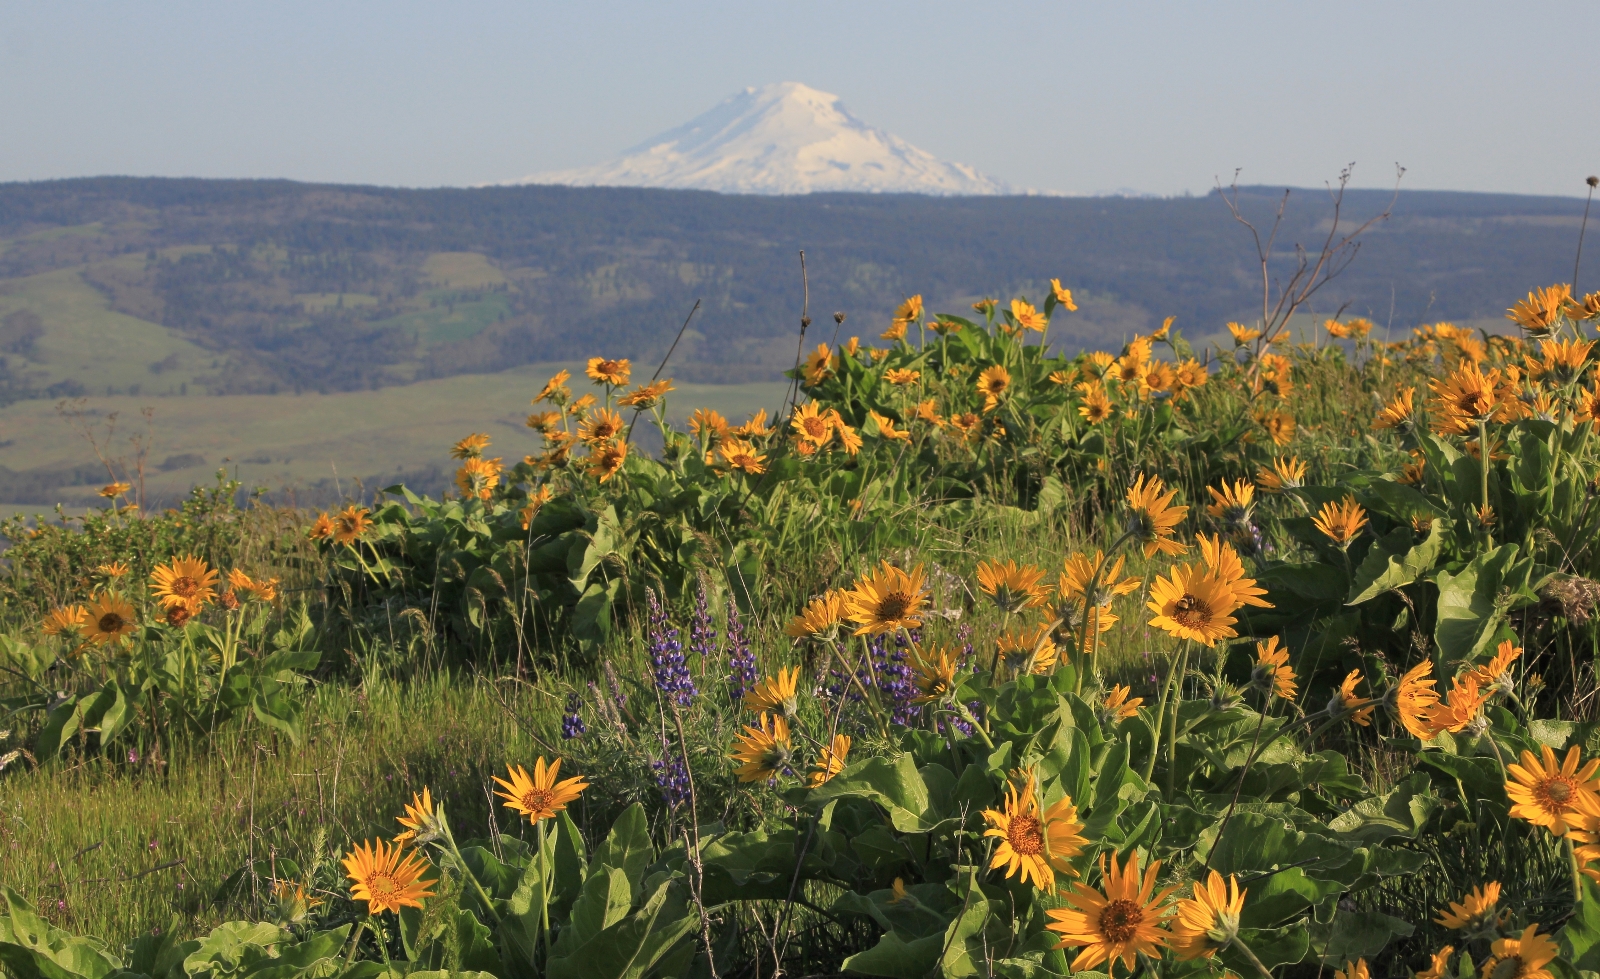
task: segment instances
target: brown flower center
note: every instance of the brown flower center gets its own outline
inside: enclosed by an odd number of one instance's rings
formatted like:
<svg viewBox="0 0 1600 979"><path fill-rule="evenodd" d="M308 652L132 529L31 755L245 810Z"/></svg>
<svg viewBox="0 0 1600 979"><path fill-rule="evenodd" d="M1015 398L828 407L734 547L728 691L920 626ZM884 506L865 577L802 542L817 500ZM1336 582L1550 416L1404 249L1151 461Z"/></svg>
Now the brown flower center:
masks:
<svg viewBox="0 0 1600 979"><path fill-rule="evenodd" d="M554 801L554 792L548 789L533 788L524 794L520 801L523 807L533 814L543 813L548 811Z"/></svg>
<svg viewBox="0 0 1600 979"><path fill-rule="evenodd" d="M1190 594L1186 593L1174 603L1170 616L1173 620L1186 628L1196 629L1209 623L1212 617L1212 610L1206 602Z"/></svg>
<svg viewBox="0 0 1600 979"><path fill-rule="evenodd" d="M891 592L881 597L876 610L876 618L882 622L896 621L904 618L912 605L912 596L902 592Z"/></svg>
<svg viewBox="0 0 1600 979"><path fill-rule="evenodd" d="M803 420L805 435L815 440L821 440L827 436L829 427L822 419L815 417L809 417Z"/></svg>
<svg viewBox="0 0 1600 979"><path fill-rule="evenodd" d="M185 599L193 597L199 590L198 584L194 578L185 575L177 577L171 582L170 589L172 594Z"/></svg>
<svg viewBox="0 0 1600 979"><path fill-rule="evenodd" d="M1487 415L1489 407L1489 399L1481 392L1464 392L1457 399L1456 406L1461 413L1474 417Z"/></svg>
<svg viewBox="0 0 1600 979"><path fill-rule="evenodd" d="M1101 912L1099 920L1100 930L1109 943L1125 943L1134 938L1144 918L1144 909L1136 902L1124 898L1110 901Z"/></svg>
<svg viewBox="0 0 1600 979"><path fill-rule="evenodd" d="M1025 856L1032 856L1041 853L1043 849L1040 819L1030 814L1020 814L1011 818L1007 838L1009 843L1016 852Z"/></svg>
<svg viewBox="0 0 1600 979"><path fill-rule="evenodd" d="M1523 974L1524 970L1522 961L1520 956L1507 956L1509 957L1495 959L1485 971L1485 975L1491 979L1512 979Z"/></svg>
<svg viewBox="0 0 1600 979"><path fill-rule="evenodd" d="M100 617L97 623L99 630L104 633L109 633L118 631L123 627L125 619L116 612L107 612Z"/></svg>
<svg viewBox="0 0 1600 979"><path fill-rule="evenodd" d="M1559 777L1545 779L1536 790L1536 794L1547 810L1554 811L1565 811L1569 809L1568 803L1574 791L1574 786L1566 779Z"/></svg>

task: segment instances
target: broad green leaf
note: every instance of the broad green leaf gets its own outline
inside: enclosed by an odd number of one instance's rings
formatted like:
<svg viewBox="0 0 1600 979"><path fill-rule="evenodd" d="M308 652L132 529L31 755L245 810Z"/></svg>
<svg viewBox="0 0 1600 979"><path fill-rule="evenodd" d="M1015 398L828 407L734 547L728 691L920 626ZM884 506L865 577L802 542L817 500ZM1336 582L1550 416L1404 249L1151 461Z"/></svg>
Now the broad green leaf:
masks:
<svg viewBox="0 0 1600 979"><path fill-rule="evenodd" d="M565 955L557 955L550 960L546 972L548 979L640 979L681 940L690 935L697 919L682 895L684 888L681 880L669 879L660 884L638 912L612 924ZM612 871L617 878L621 871Z"/></svg>
<svg viewBox="0 0 1600 979"><path fill-rule="evenodd" d="M1241 808L1204 831L1196 847L1196 854L1206 860L1210 868L1225 874L1275 870L1281 866L1293 864L1306 866L1309 872L1341 866L1351 858L1353 848L1330 839L1302 832L1286 821L1263 813L1245 811Z"/></svg>
<svg viewBox="0 0 1600 979"><path fill-rule="evenodd" d="M615 821L605 840L595 850L590 861L589 872L591 876L598 874L603 867L612 867L623 871L630 882L637 888L644 869L655 859L655 852L649 833L647 818L642 805L635 803L622 813Z"/></svg>
<svg viewBox="0 0 1600 979"><path fill-rule="evenodd" d="M189 977L211 973L230 974L252 959L265 958L264 948L282 940L284 933L278 926L267 923L253 923L242 921L229 921L218 926L200 942L200 946L183 960L183 970Z"/></svg>
<svg viewBox="0 0 1600 979"><path fill-rule="evenodd" d="M1309 947L1309 933L1303 922L1277 929L1240 929L1239 939L1268 970L1284 965L1296 964L1304 959ZM1231 966L1238 976L1249 975L1255 971L1252 964L1235 950L1230 947L1221 953L1223 960Z"/></svg>
<svg viewBox="0 0 1600 979"><path fill-rule="evenodd" d="M994 949L1001 948L1010 936L1008 917L1000 903L987 900L974 878L970 883L966 902L959 917L951 922L945 936L945 949L940 962L941 975L952 978L987 974L987 960L993 957Z"/></svg>
<svg viewBox="0 0 1600 979"><path fill-rule="evenodd" d="M1364 844L1377 844L1395 836L1413 838L1420 832L1438 803L1438 799L1430 793L1430 780L1426 774L1418 773L1395 787L1385 795L1369 797L1358 802L1329 823L1329 828L1345 839Z"/></svg>
<svg viewBox="0 0 1600 979"><path fill-rule="evenodd" d="M915 766L915 760L910 753L903 752L894 759L874 758L858 765L853 765L820 787L810 791L806 801L815 804L838 798L865 798L884 806L894 828L901 832L928 832L939 820L931 810L928 786Z"/></svg>
<svg viewBox="0 0 1600 979"><path fill-rule="evenodd" d="M626 874L621 869L598 864L586 882L582 893L574 903L569 922L561 931L555 945L554 954L558 956L575 955L579 948L592 941L605 929L621 920L627 915L632 903L632 890Z"/></svg>
<svg viewBox="0 0 1600 979"><path fill-rule="evenodd" d="M1419 753L1416 757L1420 764L1443 773L1446 785L1454 783L1462 787L1469 796L1464 802L1473 803L1482 798L1501 804L1506 804L1504 775L1495 759L1486 757L1466 757L1441 751L1427 750Z"/></svg>
<svg viewBox="0 0 1600 979"><path fill-rule="evenodd" d="M1423 541L1412 546L1412 531L1404 526L1396 528L1372 545L1362 563L1356 570L1347 605L1356 605L1388 592L1410 584L1433 569L1443 549L1444 538L1442 522L1436 521Z"/></svg>
<svg viewBox="0 0 1600 979"><path fill-rule="evenodd" d="M903 940L895 931L883 935L876 946L846 958L842 966L843 972L889 979L926 979L939 965L945 945L945 933L939 933L910 941Z"/></svg>
<svg viewBox="0 0 1600 979"><path fill-rule="evenodd" d="M1590 972L1600 971L1600 885L1585 877L1583 899L1575 908L1573 915L1556 936L1566 958L1578 969Z"/></svg>
<svg viewBox="0 0 1600 979"><path fill-rule="evenodd" d="M1373 911L1348 911L1340 908L1329 925L1312 925L1310 929L1313 945L1323 965L1333 967L1361 958L1374 958L1385 949L1393 938L1410 936L1415 928L1408 922Z"/></svg>
<svg viewBox="0 0 1600 979"><path fill-rule="evenodd" d="M50 711L35 744L35 753L41 759L52 758L59 754L65 744L80 728L83 705L77 697L70 697Z"/></svg>
<svg viewBox="0 0 1600 979"><path fill-rule="evenodd" d="M1492 638L1502 616L1496 602L1503 578L1517 557L1518 545L1506 544L1479 555L1457 574L1441 571L1436 576L1438 595L1435 639L1448 664L1467 662L1477 658Z"/></svg>

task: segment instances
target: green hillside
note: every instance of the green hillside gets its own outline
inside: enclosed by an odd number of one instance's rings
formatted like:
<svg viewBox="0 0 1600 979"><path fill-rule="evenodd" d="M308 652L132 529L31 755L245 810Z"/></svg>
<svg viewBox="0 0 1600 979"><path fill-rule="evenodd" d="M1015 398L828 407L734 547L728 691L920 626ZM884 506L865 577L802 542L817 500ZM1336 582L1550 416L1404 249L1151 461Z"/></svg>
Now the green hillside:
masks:
<svg viewBox="0 0 1600 979"><path fill-rule="evenodd" d="M175 500L223 467L250 486L266 486L282 497L317 503L352 490L358 480L373 488L401 479L415 487L437 493L446 487L451 471L448 446L470 432L487 431L493 439L493 453L513 462L539 449L540 439L523 424L530 399L553 371L565 368L581 377L581 363L527 365L498 374L457 376L372 391L267 395L153 397L122 395L87 399L83 417L103 437L107 414L119 417L110 450L122 475L137 470L137 453L129 438L149 432L149 447L145 455L146 490L155 500ZM0 471L0 502L24 505L5 509L9 512L62 502L76 508L100 503L94 492L109 478L73 420L50 401L28 400L0 408L4 469ZM774 413L784 399L785 383L764 381L725 385L678 383L673 408L680 420L697 407L710 407L739 421L760 407ZM147 427L140 414L147 408L153 413ZM654 431L642 437L648 446Z"/></svg>
<svg viewBox="0 0 1600 979"><path fill-rule="evenodd" d="M331 494L345 478L382 479L399 472L429 485L440 483L444 445L486 415L513 424L543 366L601 354L658 363L696 301L700 305L667 370L693 395L676 401L746 409L775 402L776 378L794 360L803 286L797 252L806 250L812 328L806 345L834 339L833 312L847 314L838 338L876 339L900 297L920 292L932 310L962 311L983 295L1035 294L1054 276L1073 288L1081 309L1051 329L1057 348L1112 347L1170 314L1202 348L1230 319L1251 320L1257 269L1249 239L1217 199L930 198L910 196L735 197L694 192L539 187L417 191L283 182L101 178L0 186L0 406L0 500L23 505L84 500L105 472L56 414L56 401L89 397L88 413L156 411L149 483L159 494L177 493L227 459L244 477L279 489ZM1341 309L1376 320L1380 335L1400 339L1416 324L1448 319L1473 328L1500 330L1504 308L1531 286L1569 278L1581 200L1406 191L1345 273L1317 295L1303 326ZM1295 243L1318 243L1327 233L1325 198L1292 195L1272 272L1288 273ZM1265 227L1281 192L1245 188L1241 206ZM1348 195L1345 213L1363 219L1388 205L1389 194L1359 190Z"/></svg>

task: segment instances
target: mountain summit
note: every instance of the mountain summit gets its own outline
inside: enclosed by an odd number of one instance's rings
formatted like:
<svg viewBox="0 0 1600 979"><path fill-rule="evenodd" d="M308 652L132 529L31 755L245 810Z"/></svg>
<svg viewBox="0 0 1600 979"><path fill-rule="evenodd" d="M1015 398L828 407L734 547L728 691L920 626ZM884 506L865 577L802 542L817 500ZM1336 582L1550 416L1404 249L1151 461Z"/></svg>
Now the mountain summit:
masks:
<svg viewBox="0 0 1600 979"><path fill-rule="evenodd" d="M585 186L628 186L708 190L736 194L788 195L827 192L914 193L945 196L1010 194L1018 192L968 166L947 162L849 114L838 97L793 81L746 89L689 122L624 152L620 158L594 166L532 175L510 183Z"/></svg>

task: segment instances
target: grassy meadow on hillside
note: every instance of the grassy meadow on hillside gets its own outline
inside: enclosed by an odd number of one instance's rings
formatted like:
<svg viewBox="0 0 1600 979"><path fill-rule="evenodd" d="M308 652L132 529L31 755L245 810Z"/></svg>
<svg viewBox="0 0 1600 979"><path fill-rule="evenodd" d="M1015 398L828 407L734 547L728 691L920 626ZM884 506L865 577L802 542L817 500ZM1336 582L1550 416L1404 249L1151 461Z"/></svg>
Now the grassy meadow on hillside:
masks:
<svg viewBox="0 0 1600 979"><path fill-rule="evenodd" d="M581 370L582 364L539 364L490 375L462 375L365 392L175 397L116 396L87 398L80 408L102 438L106 414L117 413L119 433L112 441L119 476L130 476L135 455L126 438L147 432L142 411L152 410L146 466L147 493L166 502L182 498L193 484L208 482L220 467L250 486L266 486L279 499L296 498L308 503L338 499L358 479L374 490L402 478L421 489L442 493L452 473L447 448L466 429L487 427L510 452L526 453L538 448L538 438L524 426L529 400L548 375L562 368ZM0 407L0 431L5 432L3 499L41 506L62 502L75 511L98 500L94 492L110 478L57 402L31 400ZM764 406L771 413L781 405L786 386L776 381L747 384L679 385L685 400L732 415L745 415Z"/></svg>

